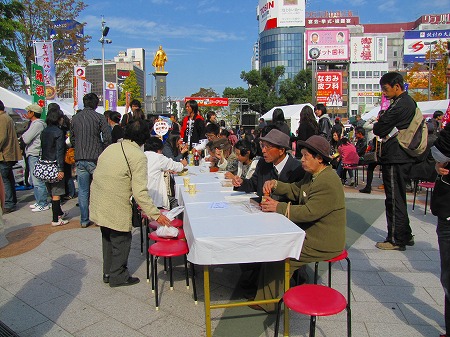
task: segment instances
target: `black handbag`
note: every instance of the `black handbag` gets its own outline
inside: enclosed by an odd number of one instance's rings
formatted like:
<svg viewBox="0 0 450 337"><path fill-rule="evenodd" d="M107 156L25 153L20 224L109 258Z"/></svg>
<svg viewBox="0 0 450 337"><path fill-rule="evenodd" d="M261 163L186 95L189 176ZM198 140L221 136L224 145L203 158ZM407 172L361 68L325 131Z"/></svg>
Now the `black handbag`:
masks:
<svg viewBox="0 0 450 337"><path fill-rule="evenodd" d="M448 219L450 216L450 209L448 206L448 200L450 200L450 176L448 175L443 176L439 175L436 180L432 195L431 196L430 206L432 214L440 218L444 219Z"/></svg>
<svg viewBox="0 0 450 337"><path fill-rule="evenodd" d="M369 164L378 162L378 154L377 156L378 148L378 143L374 138L375 146L375 150L370 152L366 152L363 156L363 164Z"/></svg>
<svg viewBox="0 0 450 337"><path fill-rule="evenodd" d="M44 160L40 158L36 163L33 171L33 175L39 179L47 183L54 183L59 181L61 179L58 179L59 170L56 159L55 161Z"/></svg>

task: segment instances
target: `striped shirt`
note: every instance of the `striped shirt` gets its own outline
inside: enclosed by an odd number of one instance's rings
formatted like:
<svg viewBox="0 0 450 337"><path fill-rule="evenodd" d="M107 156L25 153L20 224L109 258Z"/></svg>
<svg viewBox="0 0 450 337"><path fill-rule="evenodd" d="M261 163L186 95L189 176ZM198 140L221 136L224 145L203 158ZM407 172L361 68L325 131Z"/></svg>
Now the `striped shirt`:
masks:
<svg viewBox="0 0 450 337"><path fill-rule="evenodd" d="M87 107L74 115L71 122L71 142L75 149L75 161L83 160L96 162L101 153L107 146L111 144L111 131L106 120L105 116L97 112L91 108Z"/></svg>

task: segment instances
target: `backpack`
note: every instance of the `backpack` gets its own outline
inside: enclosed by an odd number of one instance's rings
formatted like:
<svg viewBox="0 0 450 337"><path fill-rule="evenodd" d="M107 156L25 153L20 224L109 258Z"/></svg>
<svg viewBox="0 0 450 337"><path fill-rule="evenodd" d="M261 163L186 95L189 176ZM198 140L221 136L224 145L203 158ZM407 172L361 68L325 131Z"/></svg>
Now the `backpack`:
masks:
<svg viewBox="0 0 450 337"><path fill-rule="evenodd" d="M428 129L420 109L419 107L416 107L416 111L413 119L407 129L399 130L397 137L400 146L409 156L413 157L417 157L424 153L426 149L427 145L428 135Z"/></svg>

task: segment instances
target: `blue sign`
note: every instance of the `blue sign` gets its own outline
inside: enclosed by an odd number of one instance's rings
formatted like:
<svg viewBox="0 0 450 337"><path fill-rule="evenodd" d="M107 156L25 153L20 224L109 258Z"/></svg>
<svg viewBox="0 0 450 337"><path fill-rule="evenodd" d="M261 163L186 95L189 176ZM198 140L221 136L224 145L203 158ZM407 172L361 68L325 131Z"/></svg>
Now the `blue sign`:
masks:
<svg viewBox="0 0 450 337"><path fill-rule="evenodd" d="M415 63L428 63L429 61L426 57L427 52L431 49L434 44L442 42L445 43L450 39L450 28L445 30L414 31L405 31L404 36L404 56L403 61L408 64ZM430 60L434 63L440 58L436 59Z"/></svg>
<svg viewBox="0 0 450 337"><path fill-rule="evenodd" d="M48 28L48 32L49 36L54 42L54 46L55 58L60 59L65 58L76 53L80 47L80 41L84 36L84 28L82 24L74 20L57 20L52 22L52 26Z"/></svg>

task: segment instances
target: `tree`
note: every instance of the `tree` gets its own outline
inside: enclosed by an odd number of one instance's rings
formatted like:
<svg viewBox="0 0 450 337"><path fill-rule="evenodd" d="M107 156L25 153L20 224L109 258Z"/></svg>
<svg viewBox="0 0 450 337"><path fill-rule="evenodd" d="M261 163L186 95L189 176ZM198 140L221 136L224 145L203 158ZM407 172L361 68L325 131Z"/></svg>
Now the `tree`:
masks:
<svg viewBox="0 0 450 337"><path fill-rule="evenodd" d="M219 97L219 95L213 90L215 89L209 88L200 88L198 92L191 95L191 97Z"/></svg>
<svg viewBox="0 0 450 337"><path fill-rule="evenodd" d="M1 54L0 63L0 86L10 89L15 89L15 85L16 81L22 72L22 66L18 55L13 51L13 42L16 36L16 32L23 30L23 25L17 20L22 20L24 8L18 1L13 1L9 3L0 2L0 56Z"/></svg>
<svg viewBox="0 0 450 337"><path fill-rule="evenodd" d="M12 43L11 50L17 54L22 64L22 74L20 74L21 89L25 91L28 87L26 78L30 78L31 70L31 64L34 60L33 41L46 40L50 39L48 30L52 25L52 21L57 20L76 20L80 13L86 6L82 0L57 0L53 1L41 0L20 0L21 3L24 8L23 25L23 29L16 32L16 38ZM58 92L60 93L66 90L66 86L70 85L73 71L73 65L84 61L85 44L91 39L88 35L81 38L75 36L75 34L69 39L66 35L62 36L63 43L62 48L69 45L76 41L79 47L76 53L66 58L63 62L58 62L63 59L63 55L55 54L56 70L56 78L61 78L60 74L66 74L64 78L68 81L58 83ZM58 32L53 39L58 39L61 37Z"/></svg>
<svg viewBox="0 0 450 337"><path fill-rule="evenodd" d="M142 98L140 96L141 91L140 87L137 82L137 79L135 71L130 71L130 75L126 78L122 85L122 90L118 101L118 105L120 106L124 106L126 102L126 92L130 92L131 94L130 101L134 99L136 99L142 102Z"/></svg>

